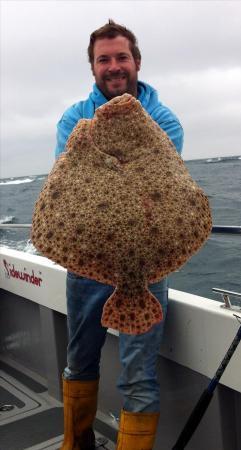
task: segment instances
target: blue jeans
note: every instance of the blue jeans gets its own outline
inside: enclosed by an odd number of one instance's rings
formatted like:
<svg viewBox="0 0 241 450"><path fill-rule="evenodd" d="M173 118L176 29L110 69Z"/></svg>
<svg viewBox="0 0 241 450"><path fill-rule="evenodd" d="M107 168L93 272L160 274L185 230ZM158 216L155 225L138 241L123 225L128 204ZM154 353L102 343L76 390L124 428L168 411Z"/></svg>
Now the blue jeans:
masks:
<svg viewBox="0 0 241 450"><path fill-rule="evenodd" d="M67 366L64 371L64 378L70 380L95 380L99 377L101 350L105 342L107 329L101 326L101 317L104 304L114 290L113 287L67 272L67 317L69 340L67 351ZM157 379L156 366L158 353L163 333L168 300L167 280L150 285L150 290L162 304L164 319L161 323L155 325L146 333L137 336L120 333L119 338L120 358L122 366L122 370L117 385L124 398L123 410L134 412L158 412L160 408L160 391Z"/></svg>

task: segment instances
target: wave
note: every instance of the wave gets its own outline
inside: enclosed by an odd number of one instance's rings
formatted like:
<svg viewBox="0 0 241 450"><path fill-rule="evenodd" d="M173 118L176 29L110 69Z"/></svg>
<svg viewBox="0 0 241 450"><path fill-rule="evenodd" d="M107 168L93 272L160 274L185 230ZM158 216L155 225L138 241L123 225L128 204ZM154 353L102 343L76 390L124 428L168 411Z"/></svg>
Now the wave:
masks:
<svg viewBox="0 0 241 450"><path fill-rule="evenodd" d="M31 240L30 238L29 240L25 241L23 250L21 250L27 253L38 255L40 254L36 248L34 246Z"/></svg>
<svg viewBox="0 0 241 450"><path fill-rule="evenodd" d="M241 160L241 156L231 156L229 157L221 157L209 158L206 160L204 161L207 163L213 163L226 162L238 160Z"/></svg>
<svg viewBox="0 0 241 450"><path fill-rule="evenodd" d="M220 157L218 158L210 158L205 161L208 163L214 163L219 162L223 159Z"/></svg>
<svg viewBox="0 0 241 450"><path fill-rule="evenodd" d="M13 223L13 222L15 218L15 216L6 216L2 218L0 218L0 224L9 224Z"/></svg>
<svg viewBox="0 0 241 450"><path fill-rule="evenodd" d="M14 241L8 240L3 240L5 239L1 240L1 246L6 248L13 249L18 251L22 251L26 253L37 255L41 255L40 254L37 250L32 243L31 239L25 240Z"/></svg>
<svg viewBox="0 0 241 450"><path fill-rule="evenodd" d="M35 178L22 178L20 179L10 179L5 181L1 181L0 184L1 185L15 185L19 184L28 183L35 181Z"/></svg>

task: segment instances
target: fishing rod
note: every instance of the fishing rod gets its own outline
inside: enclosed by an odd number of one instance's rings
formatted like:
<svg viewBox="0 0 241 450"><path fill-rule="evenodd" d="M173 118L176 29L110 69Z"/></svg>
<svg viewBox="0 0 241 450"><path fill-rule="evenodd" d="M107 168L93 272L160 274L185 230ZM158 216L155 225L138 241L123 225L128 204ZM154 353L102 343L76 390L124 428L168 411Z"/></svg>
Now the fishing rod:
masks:
<svg viewBox="0 0 241 450"><path fill-rule="evenodd" d="M208 386L203 392L186 423L177 441L172 450L183 450L191 438L202 418L210 403L214 393L215 388L217 387L218 383L226 368L239 343L241 339L241 326L240 326L235 337L232 342L214 376L210 382ZM235 314L234 315L241 325L241 317Z"/></svg>

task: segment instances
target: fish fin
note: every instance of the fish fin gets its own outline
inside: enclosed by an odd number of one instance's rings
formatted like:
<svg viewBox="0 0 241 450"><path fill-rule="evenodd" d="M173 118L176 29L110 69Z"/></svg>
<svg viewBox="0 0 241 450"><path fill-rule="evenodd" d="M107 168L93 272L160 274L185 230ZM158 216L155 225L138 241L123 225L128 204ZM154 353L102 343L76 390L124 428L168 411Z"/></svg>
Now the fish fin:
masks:
<svg viewBox="0 0 241 450"><path fill-rule="evenodd" d="M155 324L163 320L162 308L159 302L156 298L147 288L133 299L128 298L128 296L122 292L117 287L114 292L107 301L104 306L101 322L104 327L116 329L123 333L135 335L141 334L146 332Z"/></svg>

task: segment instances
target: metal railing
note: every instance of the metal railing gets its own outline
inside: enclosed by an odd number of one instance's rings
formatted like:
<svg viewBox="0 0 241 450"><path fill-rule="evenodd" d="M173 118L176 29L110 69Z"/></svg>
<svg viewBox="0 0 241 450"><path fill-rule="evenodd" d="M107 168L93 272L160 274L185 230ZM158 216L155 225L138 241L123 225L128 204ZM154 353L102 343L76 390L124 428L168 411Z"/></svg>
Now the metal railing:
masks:
<svg viewBox="0 0 241 450"><path fill-rule="evenodd" d="M235 311L240 313L241 311L241 304L240 306L236 305L234 305L231 303L230 296L235 297L241 298L241 293L230 291L218 288L212 288L212 291L217 293L221 295L224 303L220 307L228 310Z"/></svg>
<svg viewBox="0 0 241 450"><path fill-rule="evenodd" d="M217 225L212 227L212 233L232 234L241 234L241 226L229 226Z"/></svg>
<svg viewBox="0 0 241 450"><path fill-rule="evenodd" d="M229 234L241 234L241 226L228 226L220 225L216 225L212 227L212 233ZM4 224L0 224L0 229L5 229L24 228L31 228L32 225L30 224L21 224L15 223L17 224L11 224L8 223Z"/></svg>
<svg viewBox="0 0 241 450"><path fill-rule="evenodd" d="M24 228L30 228L33 226L30 224L11 224L5 223L7 224L0 224L0 229L7 229Z"/></svg>

